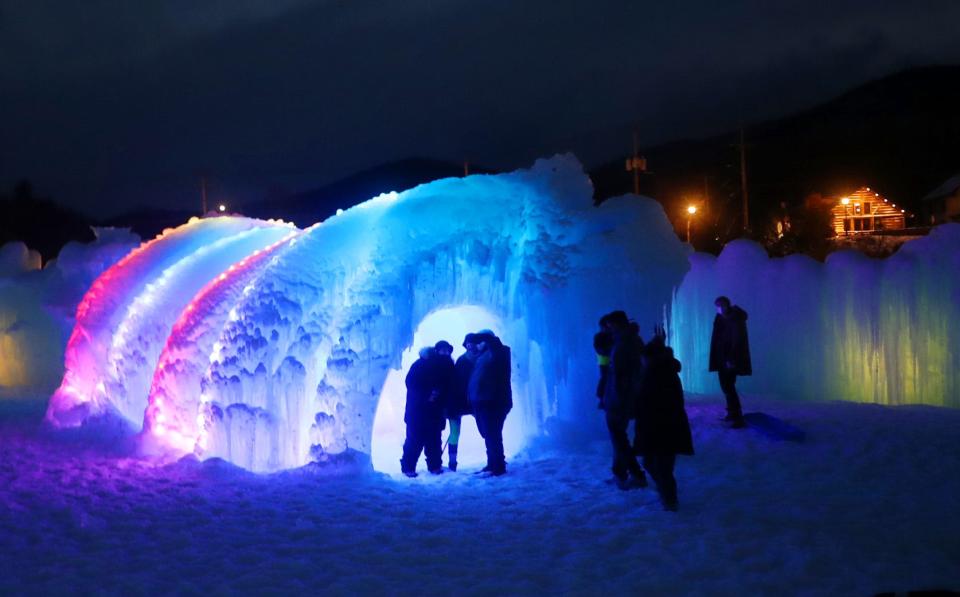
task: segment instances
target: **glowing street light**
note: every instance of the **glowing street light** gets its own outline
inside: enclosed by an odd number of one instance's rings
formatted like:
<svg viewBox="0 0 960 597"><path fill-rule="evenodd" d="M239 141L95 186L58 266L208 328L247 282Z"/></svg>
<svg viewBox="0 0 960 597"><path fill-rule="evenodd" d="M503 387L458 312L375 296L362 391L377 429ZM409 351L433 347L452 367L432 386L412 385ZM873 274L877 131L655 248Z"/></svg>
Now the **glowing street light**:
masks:
<svg viewBox="0 0 960 597"><path fill-rule="evenodd" d="M691 245L691 222L693 217L697 211L697 207L694 205L689 205L687 208L688 217L687 220L687 228L686 233L687 239L687 243Z"/></svg>
<svg viewBox="0 0 960 597"><path fill-rule="evenodd" d="M218 210L221 214L222 213L226 212L227 207L226 205L221 203L220 205L219 203Z"/></svg>

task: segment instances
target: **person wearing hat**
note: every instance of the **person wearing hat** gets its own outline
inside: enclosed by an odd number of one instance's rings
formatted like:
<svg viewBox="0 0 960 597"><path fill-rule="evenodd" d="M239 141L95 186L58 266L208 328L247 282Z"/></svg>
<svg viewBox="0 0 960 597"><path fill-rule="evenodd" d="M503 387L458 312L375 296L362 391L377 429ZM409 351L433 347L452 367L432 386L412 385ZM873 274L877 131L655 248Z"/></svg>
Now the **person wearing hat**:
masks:
<svg viewBox="0 0 960 597"><path fill-rule="evenodd" d="M641 389L643 368L642 359L643 343L638 334L636 323L630 322L624 311L612 311L601 320L612 334L613 344L609 359L609 368L601 398L613 450L612 470L614 483L621 489L628 490L647 486L646 476L638 461L627 435L629 424L636 416Z"/></svg>
<svg viewBox="0 0 960 597"><path fill-rule="evenodd" d="M468 395L469 381L479 352L476 340L478 335L471 333L466 335L463 344L466 352L458 358L455 364L455 380L447 405L447 410L446 414L450 429L448 440L448 468L455 472L457 468L458 447L462 417L472 413Z"/></svg>
<svg viewBox="0 0 960 597"><path fill-rule="evenodd" d="M479 352L468 385L468 396L481 435L485 441L487 456L487 464L482 471L490 476L499 476L507 473L503 443L503 429L506 417L512 407L511 368L511 357L510 348L504 345L492 331L484 330L477 334L477 344Z"/></svg>
<svg viewBox="0 0 960 597"><path fill-rule="evenodd" d="M417 477L416 466L422 452L425 453L429 473L442 474L442 446L441 437L445 424L445 402L450 391L453 366L449 351L445 355L439 354L436 347L425 347L419 351L420 358L413 364L405 379L407 396L404 419L406 426L406 436L400 461L402 473L408 477Z"/></svg>

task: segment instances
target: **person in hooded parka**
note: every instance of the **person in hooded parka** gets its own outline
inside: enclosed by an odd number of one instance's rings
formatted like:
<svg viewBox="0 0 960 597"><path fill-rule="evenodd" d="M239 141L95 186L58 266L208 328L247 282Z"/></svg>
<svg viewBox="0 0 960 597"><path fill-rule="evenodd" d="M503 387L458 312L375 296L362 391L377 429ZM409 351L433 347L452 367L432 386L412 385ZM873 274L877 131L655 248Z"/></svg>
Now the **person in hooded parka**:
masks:
<svg viewBox="0 0 960 597"><path fill-rule="evenodd" d="M420 350L418 359L411 367L405 379L407 391L404 419L406 426L406 437L403 447L403 454L400 462L402 473L409 477L417 477L416 468L421 452L425 452L428 470L433 474L439 474L443 472L441 459L442 455L441 435L445 425L444 411L445 377L439 366L440 362L433 347L427 347Z"/></svg>

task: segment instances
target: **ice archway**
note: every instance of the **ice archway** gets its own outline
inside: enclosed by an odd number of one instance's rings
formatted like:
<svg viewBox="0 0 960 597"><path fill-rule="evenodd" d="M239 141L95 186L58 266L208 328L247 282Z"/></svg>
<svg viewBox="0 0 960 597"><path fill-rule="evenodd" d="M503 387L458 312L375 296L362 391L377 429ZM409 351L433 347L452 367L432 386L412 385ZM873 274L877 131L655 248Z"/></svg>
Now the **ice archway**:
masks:
<svg viewBox="0 0 960 597"><path fill-rule="evenodd" d="M596 372L590 341L599 313L625 307L646 327L661 320L672 291L688 268L686 249L676 237L659 204L646 198L622 197L593 208L590 182L573 156L560 156L510 174L447 179L377 197L299 233L286 226L254 248L224 239L259 226L271 230L280 226L233 217L191 224L139 249L96 282L78 312L77 349L67 355L68 372L48 414L54 424L78 424L94 414L117 413L132 421L141 404L120 406L133 386L149 388L143 425L144 445L151 449L220 457L250 469L266 471L297 466L347 451L372 453L375 416L390 370L402 369L402 353L416 343L415 330L439 309L473 306L495 317L513 351L514 378L521 399L513 418L520 439L540 432L549 417L596 419L593 395ZM239 262L220 272L220 261L198 254L216 245ZM144 291L161 286L152 300L143 300ZM119 366L136 363L137 376ZM113 339L123 337L119 358ZM127 320L126 329L111 330Z"/></svg>
<svg viewBox="0 0 960 597"><path fill-rule="evenodd" d="M454 345L454 360L463 354L462 340L467 333L490 329L513 349L514 339L510 328L501 319L484 308L466 305L439 309L429 314L416 328L412 345L402 353L401 368L389 371L380 396L374 421L371 457L374 469L386 472L399 472L397 464L400 458L405 434L403 419L405 403L405 376L417 358L420 347L433 345L440 340L446 340ZM547 398L541 359L536 356L526 360L526 371L514 366L512 378L515 406L507 420L504 431L505 452L508 458L517 453L523 446L527 433L537 429L536 422L528 423L528 411L550 410L550 405L543 403ZM485 462L485 447L472 417L466 416L462 421L458 460L465 467ZM539 347L518 347L524 353L539 353ZM447 439L449 427L443 435Z"/></svg>

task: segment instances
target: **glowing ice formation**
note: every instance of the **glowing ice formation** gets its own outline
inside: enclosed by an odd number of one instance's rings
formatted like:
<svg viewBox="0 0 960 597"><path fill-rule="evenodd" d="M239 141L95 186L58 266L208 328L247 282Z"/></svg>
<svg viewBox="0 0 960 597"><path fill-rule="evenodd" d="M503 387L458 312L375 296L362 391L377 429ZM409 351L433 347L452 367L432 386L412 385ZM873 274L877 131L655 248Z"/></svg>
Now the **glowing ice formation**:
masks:
<svg viewBox="0 0 960 597"><path fill-rule="evenodd" d="M516 410L511 416L515 446L540 430L545 419L561 410L594 414L591 392L596 374L589 338L602 311L622 304L653 324L687 267L685 251L672 232L659 204L645 199L621 199L599 209L592 207L589 181L573 158L555 158L515 174L442 180L398 194L386 194L333 217L296 238L265 265L257 283L239 297L211 350L184 342L182 360L210 363L193 392L199 391L199 410L193 424L162 431L205 456L218 456L257 471L296 466L350 449L369 454L373 450L375 414L390 370L403 370L402 354L413 347L415 330L434 312L455 307L480 307L502 324L502 338L513 347ZM183 395L163 389L177 378L155 385L154 395ZM463 330L451 329L448 339L459 346ZM166 423L190 416L186 412L175 417L164 413Z"/></svg>
<svg viewBox="0 0 960 597"><path fill-rule="evenodd" d="M391 385L403 377L419 344L445 338L458 347L469 328L493 327L512 348L515 409L507 421L507 448L516 451L552 416L595 419L596 368L590 340L600 313L624 307L647 328L657 322L688 266L686 248L678 241L659 204L646 198L624 197L593 208L590 182L574 157L557 157L516 173L441 180L400 193L385 193L301 232L279 224L227 217L192 222L140 247L98 279L82 302L67 353L67 373L49 408L48 419L59 426L80 424L92 416L115 415L142 429L142 444L146 451L223 458L250 469L265 471L298 466L350 450L375 456L375 466L391 470L403 423L384 419L405 397ZM472 440L469 420L462 435L468 460Z"/></svg>
<svg viewBox="0 0 960 597"><path fill-rule="evenodd" d="M418 348L442 338L459 347L465 331L492 327L512 349L514 406L505 430L507 449L515 453L554 416L585 426L600 426L593 394L598 373L590 341L600 314L620 307L636 318L645 337L665 313L688 391L716 393L716 381L705 371L714 297L724 293L748 309L756 375L743 381L743 389L809 398L960 406L960 225L942 226L883 262L841 252L821 264L800 256L771 261L759 246L742 240L729 244L719 258L687 253L656 201L627 195L593 208L591 184L576 159L563 155L511 174L440 180L400 193L383 194L303 231L286 224L231 216L195 220L140 246L101 274L81 301L65 357L66 373L48 408L48 420L56 426L75 426L100 417L115 417L141 432L144 451L220 458L262 472L291 467L350 451L371 455L375 468L394 472L402 434L403 378ZM462 436L461 460L481 460L483 450L468 418Z"/></svg>
<svg viewBox="0 0 960 597"><path fill-rule="evenodd" d="M742 379L743 390L811 400L847 400L885 404L924 404L960 408L960 225L950 224L934 228L928 236L907 243L892 257L879 261L851 251L832 253L823 264L802 255L770 260L760 246L748 241L730 242L718 258L698 253L691 257L692 268L676 293L670 316L670 338L683 367L684 386L690 391L716 393L719 389L715 374L707 374L714 297L725 294L748 311L751 348L754 356L754 375Z"/></svg>
<svg viewBox="0 0 960 597"><path fill-rule="evenodd" d="M192 296L211 278L254 250L269 244L292 231L290 224L226 217L195 220L140 246L101 275L84 297L77 310L76 325L66 348L64 380L48 406L47 419L57 426L76 426L92 416L115 415L138 429L142 424L150 382L161 350L173 324Z"/></svg>

